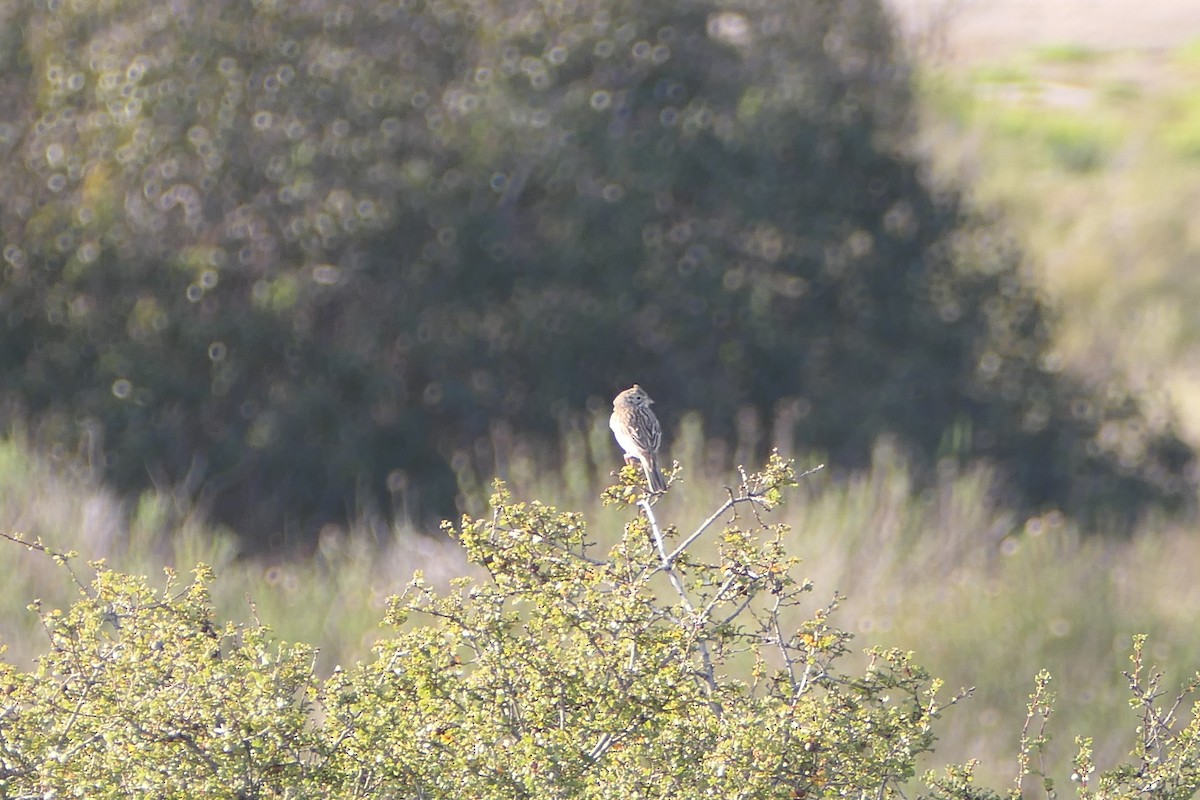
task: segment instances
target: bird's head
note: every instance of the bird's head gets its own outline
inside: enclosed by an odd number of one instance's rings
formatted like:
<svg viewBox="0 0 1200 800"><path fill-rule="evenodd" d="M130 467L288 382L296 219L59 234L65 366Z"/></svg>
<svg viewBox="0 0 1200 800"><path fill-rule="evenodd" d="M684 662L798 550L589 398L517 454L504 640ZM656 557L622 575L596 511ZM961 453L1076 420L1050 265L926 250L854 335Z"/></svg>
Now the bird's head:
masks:
<svg viewBox="0 0 1200 800"><path fill-rule="evenodd" d="M654 403L648 394L639 385L635 384L632 387L620 393L614 401L614 405L625 403L637 406L647 407Z"/></svg>

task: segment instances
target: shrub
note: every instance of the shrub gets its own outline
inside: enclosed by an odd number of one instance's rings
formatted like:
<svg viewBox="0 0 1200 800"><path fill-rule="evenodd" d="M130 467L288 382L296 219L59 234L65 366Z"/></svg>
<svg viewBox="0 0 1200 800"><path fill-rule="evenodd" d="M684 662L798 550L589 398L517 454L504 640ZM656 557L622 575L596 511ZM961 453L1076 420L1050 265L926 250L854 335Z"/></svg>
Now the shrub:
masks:
<svg viewBox="0 0 1200 800"><path fill-rule="evenodd" d="M791 465L775 457L762 473L748 476L718 511L686 535L660 523L629 470L607 499L626 508L642 507L608 551L596 546L580 516L535 503L517 503L498 485L491 517L465 520L453 532L483 574L438 594L419 577L392 603L385 622L391 629L369 661L334 673L324 684L313 674L313 649L276 643L260 624L237 626L215 622L205 586L213 577L204 567L182 590L172 577L161 592L96 564L96 578L69 612L39 610L52 646L31 674L4 667L0 713L0 796L60 794L244 797L728 797L734 786L741 797L887 795L913 776L915 757L933 744L932 724L943 706L929 677L902 651L877 651L861 675L840 671L850 636L831 624L832 607L811 603L811 585L795 579L777 527L762 520L795 478ZM698 539L716 539L715 559L692 554Z"/></svg>
<svg viewBox="0 0 1200 800"><path fill-rule="evenodd" d="M961 697L939 699L939 685L902 650L873 650L863 670L845 669L850 639L830 618L837 603L813 603L811 584L795 579L795 560L782 549L783 528L767 520L796 477L791 464L773 456L762 472L745 475L717 511L691 529L662 523L642 491L640 471L628 467L605 500L627 511L628 522L607 548L598 545L581 517L535 502L516 502L499 483L490 516L449 527L480 572L438 593L419 576L392 600L372 659L317 677L312 646L280 644L258 620L242 626L216 620L208 594L212 573L201 566L186 587L171 572L162 590L94 563L95 579L79 585L81 599L65 613L35 605L50 646L30 673L0 662L0 797L125 796L244 798L369 798L898 797L915 787L916 757L933 751L936 719ZM1075 767L1083 798L1191 797L1200 772L1196 717L1181 727L1180 712L1196 684L1162 705L1162 676L1143 666L1139 638L1128 678L1141 719L1139 744L1128 763L1096 773L1089 740L1080 738ZM1031 698L1012 798L1017 798L1030 775L1053 787L1038 767L1050 709L1049 676L1039 675ZM990 800L1001 796L973 782L973 764L926 776L932 799ZM51 554L70 568L71 554ZM49 552L44 544L7 538Z"/></svg>
<svg viewBox="0 0 1200 800"><path fill-rule="evenodd" d="M191 585L180 587L171 572L163 590L152 590L144 580L108 571L98 564L93 584L80 587L84 597L67 612L38 610L51 646L31 674L0 664L4 700L0 706L0 797L58 796L255 797L284 796L282 786L299 795L313 796L310 762L319 741L310 724L319 682L313 672L314 649L305 645L286 646L272 640L266 628L216 623L206 589L212 573L200 566Z"/></svg>

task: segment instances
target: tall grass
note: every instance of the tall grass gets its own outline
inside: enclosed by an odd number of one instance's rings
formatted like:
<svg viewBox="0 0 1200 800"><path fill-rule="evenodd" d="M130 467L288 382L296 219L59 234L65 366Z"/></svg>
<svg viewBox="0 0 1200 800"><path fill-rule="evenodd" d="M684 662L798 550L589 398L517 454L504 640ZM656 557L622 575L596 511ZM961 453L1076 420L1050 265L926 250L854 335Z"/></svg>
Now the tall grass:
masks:
<svg viewBox="0 0 1200 800"><path fill-rule="evenodd" d="M1028 254L1030 276L1041 283L1061 314L1057 345L1065 362L1078 371L1097 374L1115 365L1175 406L1191 439L1200 443L1200 325L1193 311L1200 299L1200 232L1195 211L1200 187L1200 48L1200 41L1171 53L1103 52L1064 45L1020 54L1001 63L964 70L952 65L926 67L921 87L922 117L920 148L935 180L970 186L978 204L1001 212Z"/></svg>
<svg viewBox="0 0 1200 800"><path fill-rule="evenodd" d="M998 787L1011 779L1025 700L1038 670L1051 669L1060 698L1050 769L1064 780L1075 734L1094 735L1101 767L1127 751L1135 724L1121 676L1132 634L1149 632L1155 662L1181 679L1200 667L1200 642L1193 634L1200 593L1194 577L1200 567L1200 540L1190 531L1150 522L1129 541L1084 536L1057 514L1021 521L989 502L992 477L982 466L944 472L932 489L917 491L902 460L883 443L870 469L846 477L822 472L807 479L775 517L792 526L790 550L803 559L801 571L815 583L814 608L838 592L845 596L837 619L864 648L875 644L912 650L934 674L946 678L948 691L975 686L974 697L950 713L941 725L941 744L931 764L982 758L982 776ZM312 642L322 647L322 669L368 657L386 597L399 590L418 567L440 582L468 570L457 548L443 538L404 529L389 543L372 543L365 533L325 531L311 556L284 562L240 559L230 537L172 509L167 498L149 495L127 510L83 471L59 469L12 439L0 443L0 530L41 537L56 550L75 549L86 559L102 557L119 570L154 576L168 563L185 570L200 560L217 566L216 602L221 613L240 620L255 614L285 639ZM597 495L620 460L601 417L563 437L563 469L548 470L531 449L502 440L495 469L509 480L516 496L584 511L597 541L615 537L624 517L599 505ZM23 607L37 596L48 606L71 601L70 579L42 555L5 543L0 548L0 570L9 577L0 599L0 639L11 647L6 660L26 664L45 646L34 616ZM659 506L660 520L688 529L718 506L735 475L733 462L718 468L711 458L719 450L691 419L671 438L672 452L684 465L681 480ZM470 501L482 510L484 498L476 494ZM819 460L800 454L801 467Z"/></svg>
<svg viewBox="0 0 1200 800"><path fill-rule="evenodd" d="M1028 255L1029 272L1059 311L1058 349L1065 363L1083 374L1100 375L1114 367L1132 376L1151 402L1178 415L1192 445L1200 445L1200 329L1194 311L1200 299L1200 234L1194 206L1200 195L1200 40L1172 53L1093 50L1066 45L1035 50L966 72L955 65L927 65L922 83L921 148L934 178L972 187L976 203L1004 215ZM1005 530L996 548L982 547L947 570L885 581L898 595L894 610L883 612L888 634L921 651L926 662L953 684L976 684L975 710L949 722L940 756L991 752L1003 741L1016 746L1015 714L1036 670L1046 666L1056 677L1060 713L1052 751L1061 781L1075 734L1094 735L1101 767L1122 755L1131 743L1135 717L1127 708L1124 671L1132 633L1150 633L1153 658L1181 683L1200 667L1200 648L1193 630L1200 590L1192 582L1200 552L1195 526L1148 520L1129 542L1088 537L1051 514ZM942 539L955 552L957 537L983 528L935 520L925 544ZM878 606L868 612L865 639L878 637Z"/></svg>
<svg viewBox="0 0 1200 800"><path fill-rule="evenodd" d="M231 619L246 620L255 613L283 639L320 644L322 668L364 657L377 636L386 598L401 589L416 569L424 569L432 580L443 583L467 570L465 560L451 541L401 529L388 542L374 542L366 524L348 532L330 527L321 533L315 551L305 558L244 559L231 532L211 528L166 493L147 493L135 502L123 503L79 465L38 455L18 436L0 441L0 532L43 541L52 551L78 551L76 570L86 574L86 562L101 560L118 570L155 579L168 566L185 572L201 562L214 566L220 578L213 590L217 610ZM9 542L0 542L0 575L6 576L0 594L0 643L8 646L4 659L25 666L46 646L37 616L25 607L36 598L48 607L64 607L76 596L70 577L44 555Z"/></svg>

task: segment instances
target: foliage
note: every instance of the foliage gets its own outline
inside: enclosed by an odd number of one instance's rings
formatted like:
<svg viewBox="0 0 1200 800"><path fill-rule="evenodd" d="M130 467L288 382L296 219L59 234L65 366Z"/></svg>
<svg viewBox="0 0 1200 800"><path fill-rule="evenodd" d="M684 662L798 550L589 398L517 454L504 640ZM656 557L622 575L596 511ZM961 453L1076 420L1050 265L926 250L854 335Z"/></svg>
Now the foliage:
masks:
<svg viewBox="0 0 1200 800"><path fill-rule="evenodd" d="M948 449L1005 464L1017 500L1089 513L1135 515L1148 503L1187 498L1189 451L1122 386L1084 387L1052 366L1045 309L996 225L971 218L953 194L933 196L905 151L910 120L909 68L876 1L716 3L711 0L309 3L196 0L32 4L5 0L0 3L0 94L13 111L0 127L0 235L3 239L0 358L8 407L37 419L44 438L102 457L116 486L178 485L256 537L285 536L328 518L416 503L447 509L462 464L487 457L484 435L500 420L527 434L555 434L564 414L637 379L653 388L669 424L686 408L703 410L715 435L726 435L742 407L804 421L796 435L846 465L864 464L878 434L893 431L928 464Z"/></svg>
<svg viewBox="0 0 1200 800"><path fill-rule="evenodd" d="M1109 800L1115 798L1154 798L1186 800L1200 791L1200 706L1194 697L1200 685L1200 673L1187 682L1167 705L1160 702L1168 692L1163 688L1163 673L1144 667L1145 635L1135 635L1131 655L1132 669L1124 674L1130 690L1130 707L1138 714L1137 740L1127 762L1098 773L1091 737L1076 736L1076 749L1070 781L1077 785L1079 800ZM1036 677L1025 726L1021 735L1017 777L1006 797L1011 800L1029 796L1025 780L1029 776L1040 777L1040 790L1049 798L1056 797L1054 781L1038 766L1033 765L1033 756L1042 756L1050 737L1045 733L1055 698L1049 690L1050 676L1044 671ZM1001 794L974 784L975 762L947 768L944 775L927 774L926 778L932 790L928 800L1000 800ZM1185 702L1191 702L1191 717L1185 724L1181 718Z"/></svg>
<svg viewBox="0 0 1200 800"><path fill-rule="evenodd" d="M1161 699L1169 694L1163 685L1164 675L1155 668L1148 668L1144 662L1145 635L1134 636L1130 670L1125 673L1131 694L1130 706L1139 717L1138 738L1129 763L1093 778L1092 739L1081 737L1076 741L1079 747L1073 779L1080 783L1082 800L1129 796L1149 796L1182 800L1194 797L1200 790L1200 708L1196 695L1200 685L1200 673L1195 674L1167 704ZM1184 710L1190 706L1190 719L1183 721Z"/></svg>
<svg viewBox="0 0 1200 800"><path fill-rule="evenodd" d="M840 676L833 663L846 652L847 635L830 626L827 609L819 609L794 632L788 622L800 614L811 586L793 580L777 527L758 523L756 507L770 508L773 494L792 481L791 467L777 458L688 536L658 525L651 506L638 496L644 512L628 524L621 542L608 553L596 552L581 518L542 505L515 503L500 485L490 519L466 519L455 532L473 561L486 567L490 581L462 581L447 595L437 595L419 579L393 604L388 622L399 627L417 614L441 624L407 630L380 645L375 662L355 674L335 676L330 720L355 731L340 754L368 785L384 793L502 797L791 797L797 794L889 794L913 773L913 758L932 746L931 722L939 712L935 683L898 651L879 652L862 677ZM719 536L722 557L712 564L694 560L687 549L704 534ZM406 708L385 702L394 697L412 698ZM739 662L749 681L729 675Z"/></svg>
<svg viewBox="0 0 1200 800"><path fill-rule="evenodd" d="M29 675L0 664L4 698L0 713L0 797L63 796L259 797L280 794L269 787L291 786L302 793L310 780L306 762L317 741L309 723L318 684L313 672L313 648L278 644L262 626L238 627L214 622L206 588L212 574L200 566L191 585L179 588L172 572L163 591L154 591L142 580L112 572L97 564L92 585L80 587L85 596L66 612L31 606L40 616L51 647Z"/></svg>
<svg viewBox="0 0 1200 800"><path fill-rule="evenodd" d="M312 648L275 643L266 628L216 623L208 599L209 570L200 567L191 586L158 590L94 563L96 578L69 612L38 610L52 647L29 675L5 666L0 721L0 794L139 794L229 797L462 797L763 797L889 795L914 773L913 759L933 745L931 725L942 709L934 682L901 651L876 652L862 675L846 675L837 666L850 638L808 601L811 585L794 578L776 526L761 519L795 480L791 465L775 457L763 472L749 476L718 510L684 538L674 526L660 527L652 505L639 493L613 503L640 510L610 553L595 552L581 517L536 503L516 503L499 485L491 518L465 519L455 534L486 578L460 580L448 594L435 593L420 576L392 604L386 621L393 631L377 645L375 659L335 673L323 684L314 676ZM700 537L718 537L721 558L711 563L695 559L689 549Z"/></svg>
<svg viewBox="0 0 1200 800"><path fill-rule="evenodd" d="M953 699L938 699L939 685L902 650L874 650L861 673L844 669L851 638L831 621L837 602L818 605L780 542L786 527L767 520L796 478L792 465L775 456L761 473L747 474L713 514L689 530L662 523L634 468L605 494L629 519L612 549L598 549L581 515L514 500L499 483L491 515L451 529L480 573L438 593L419 575L389 606L386 634L370 660L318 677L312 646L282 644L258 621L243 626L216 620L209 595L213 574L202 565L184 587L170 570L162 590L93 561L94 580L77 582L80 598L67 612L34 605L50 646L30 673L0 662L0 797L57 796L266 797L606 797L897 797L915 786L915 759L934 748L934 725ZM1075 777L1085 798L1191 797L1200 768L1192 722L1179 724L1190 685L1173 703L1161 708L1161 674L1143 669L1139 638L1128 676L1142 735L1128 763L1097 772L1089 740L1080 738ZM1044 673L1031 694L1011 798L1021 797L1026 776L1040 776L1047 793L1054 789L1037 760L1049 740L1045 725L1053 702ZM1001 795L975 784L973 763L927 776L929 798L993 800ZM17 541L49 554L72 572L73 553L56 553L37 541ZM716 558L697 556L702 540L713 540Z"/></svg>
<svg viewBox="0 0 1200 800"><path fill-rule="evenodd" d="M805 556L799 571L825 592L835 587L843 595L835 619L855 636L853 647L898 647L918 653L920 662L952 688L976 686L968 712L949 714L938 725L937 759L952 762L979 759L976 783L1004 787L1012 774L1013 731L1020 730L1030 675L1049 669L1063 690L1055 707L1055 728L1064 732L1095 731L1095 758L1101 766L1118 762L1134 742L1121 681L1110 679L1124 664L1119 643L1138 630L1150 634L1152 659L1171 675L1186 675L1200 663L1200 643L1193 634L1198 599L1191 594L1200 558L1195 529L1151 519L1128 541L1087 536L1059 513L1034 518L1014 533L1011 512L991 501L994 483L987 469L939 473L936 491L918 492L908 465L879 449L874 466L851 481L835 480L824 471L804 479L792 500L770 514L773 522L788 524L786 550ZM220 578L209 587L217 619L245 619L246 596L254 598L255 615L281 640L318 646L317 671L323 675L370 655L388 599L420 568L437 588L469 570L461 547L447 536L421 536L401 527L386 542L373 541L369 531L323 531L312 554L285 559L241 556L235 540L197 519L175 517L170 496L145 496L127 528L118 496L85 472L69 472L16 441L0 446L0 531L17 529L125 573L154 576L167 564L187 573L198 561L212 565ZM623 521L620 509L600 507L601 488L611 481L613 439L604 419L597 419L591 432L574 434L563 454L564 470L540 470L546 456L519 440L509 445L503 465L514 497L540 498L583 513L602 551L615 542ZM75 591L52 561L18 547L1 546L0 567L7 591L0 595L0 638L10 663L29 670L44 644L39 621L25 606L35 596L48 608L67 608ZM671 443L688 468L656 511L670 519L685 519L723 495L732 478L696 423ZM1060 736L1047 752L1047 772L1065 781L1071 758L1069 739ZM716 542L704 536L693 545L697 558L716 559ZM491 480L471 506L475 516L487 515ZM857 670L862 655L854 654L843 670Z"/></svg>

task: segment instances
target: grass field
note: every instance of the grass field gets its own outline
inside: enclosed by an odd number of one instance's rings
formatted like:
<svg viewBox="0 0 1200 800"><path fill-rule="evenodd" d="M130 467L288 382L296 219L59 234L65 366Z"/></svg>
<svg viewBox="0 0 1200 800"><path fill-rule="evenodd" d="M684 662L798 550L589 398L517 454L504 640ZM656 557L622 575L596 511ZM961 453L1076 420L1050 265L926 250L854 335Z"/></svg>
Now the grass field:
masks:
<svg viewBox="0 0 1200 800"><path fill-rule="evenodd" d="M989 502L990 476L982 467L944 474L935 489L915 491L902 461L883 442L871 469L839 481L825 472L809 477L778 516L793 527L790 546L816 585L814 605L842 592L840 623L865 647L876 643L909 649L953 690L973 685L976 694L944 720L938 753L928 766L979 757L983 780L1000 789L1012 780L1027 697L1039 669L1051 670L1059 702L1051 727L1048 772L1066 786L1075 735L1093 735L1101 770L1126 754L1137 722L1123 677L1133 634L1148 633L1150 658L1180 684L1200 668L1200 642L1194 624L1200 609L1200 534L1193 525L1150 519L1127 541L1086 536L1057 514L1021 520ZM1161 402L1179 412L1192 443L1200 441L1200 207L1200 43L1157 54L1050 45L964 68L933 63L922 76L923 120L920 146L932 162L931 180L969 183L978 203L1006 215L1029 254L1029 270L1060 312L1062 356L1082 372L1114 364L1160 392ZM0 530L42 537L53 548L79 550L81 560L103 558L118 569L155 577L167 563L185 570L200 560L217 569L216 601L224 614L244 620L255 612L283 638L320 644L322 669L368 656L385 601L418 567L443 582L468 568L452 542L406 530L382 546L364 535L327 530L311 559L267 563L239 558L231 536L208 528L165 496L150 495L125 507L77 465L35 457L16 434L0 445ZM564 470L550 472L519 444L505 448L497 468L519 496L585 512L597 539L611 537L623 520L596 499L618 460L603 419L563 437ZM0 635L10 661L24 665L43 647L36 617L24 607L36 597L51 605L70 602L71 579L43 555L0 542L0 574L7 576L0 600ZM694 420L668 438L686 476L661 506L664 515L686 528L719 504L736 462L711 455ZM467 480L473 506L483 508L489 475ZM797 453L801 469L821 459Z"/></svg>
<svg viewBox="0 0 1200 800"><path fill-rule="evenodd" d="M1076 369L1087 373L1116 364L1141 386L1162 389L1163 403L1170 403L1180 415L1191 442L1200 441L1200 326L1194 311L1200 296L1200 38L1168 52L1102 51L1062 44L1021 53L1002 62L965 69L928 69L924 81L923 150L938 180L969 184L977 204L1003 214L1029 255L1029 269L1061 316L1059 345L1062 357Z"/></svg>

